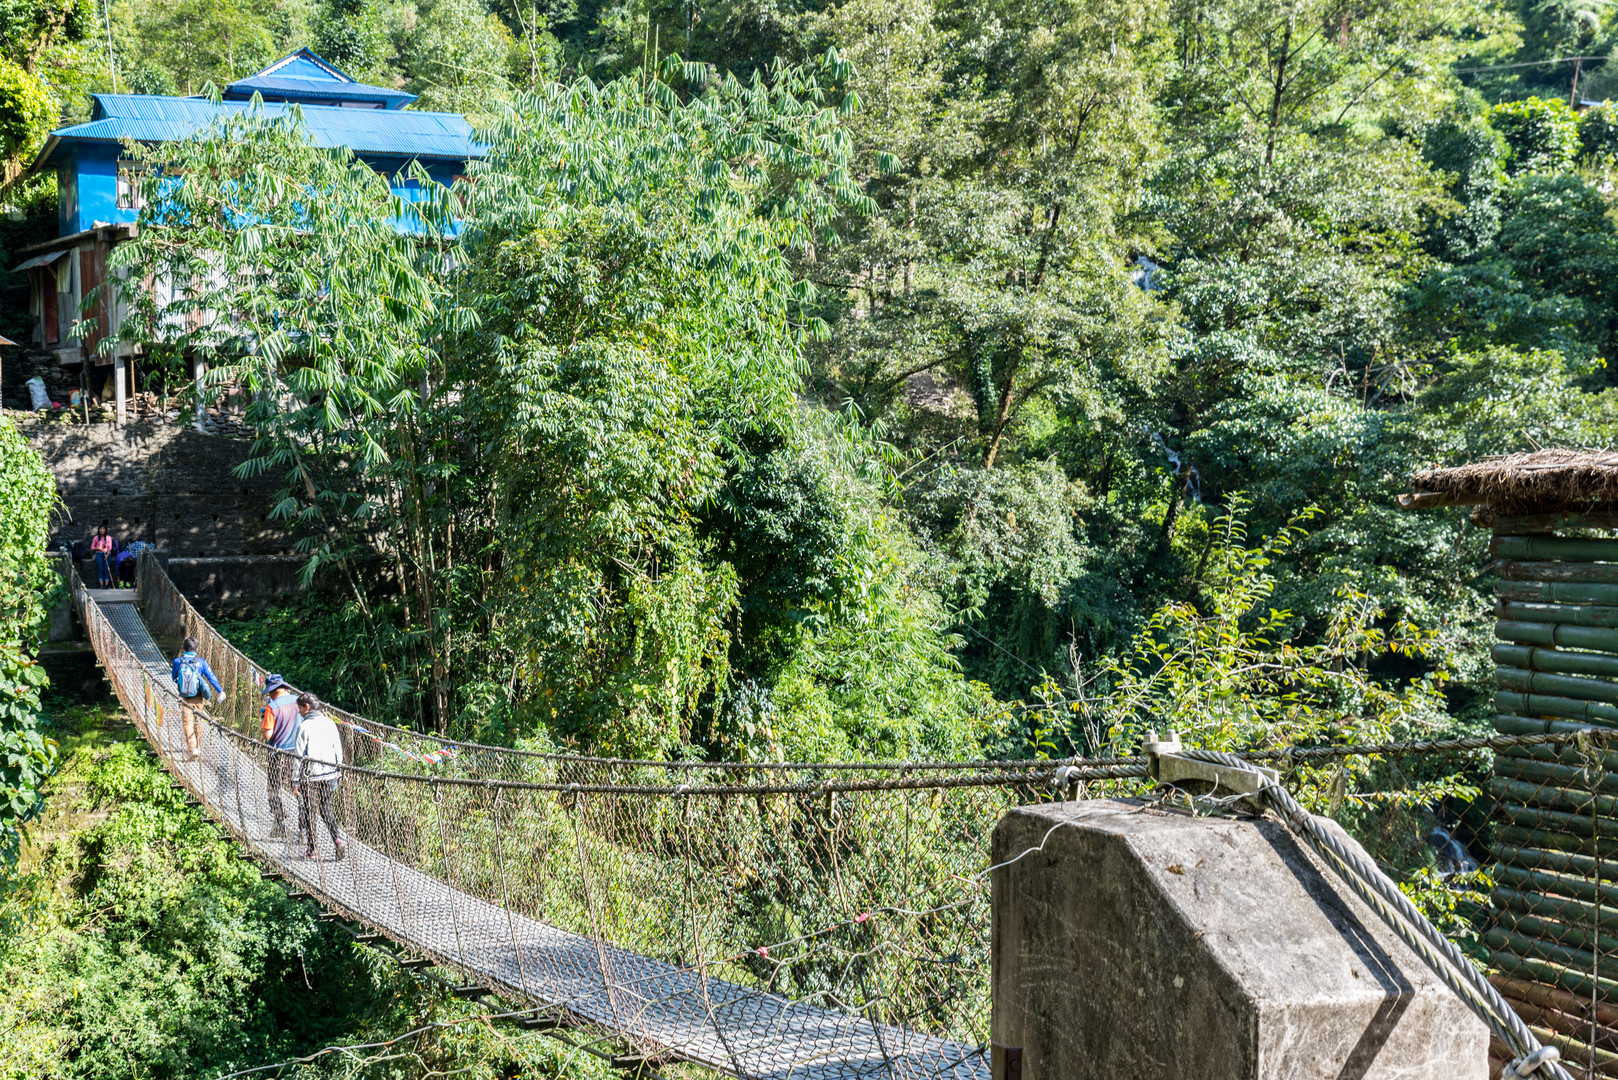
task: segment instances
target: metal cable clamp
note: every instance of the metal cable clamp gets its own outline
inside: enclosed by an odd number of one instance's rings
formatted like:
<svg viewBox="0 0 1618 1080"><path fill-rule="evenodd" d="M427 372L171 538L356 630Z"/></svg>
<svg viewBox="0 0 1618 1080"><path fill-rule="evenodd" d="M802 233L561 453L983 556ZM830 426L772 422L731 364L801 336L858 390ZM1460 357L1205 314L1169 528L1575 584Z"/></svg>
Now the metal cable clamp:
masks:
<svg viewBox="0 0 1618 1080"><path fill-rule="evenodd" d="M1543 1067L1547 1075L1553 1074L1552 1064L1559 1061L1559 1050L1554 1046L1543 1046L1511 1062L1502 1073L1502 1080L1533 1080Z"/></svg>
<svg viewBox="0 0 1618 1080"><path fill-rule="evenodd" d="M1149 729L1141 751L1147 758L1149 776L1160 784L1171 785L1188 791L1194 795L1210 795L1218 793L1241 796L1237 803L1246 809L1259 814L1266 808L1256 794L1266 787L1279 783L1279 773L1274 769L1252 765L1235 766L1182 756L1183 748L1175 732L1170 731L1161 739L1155 729Z"/></svg>

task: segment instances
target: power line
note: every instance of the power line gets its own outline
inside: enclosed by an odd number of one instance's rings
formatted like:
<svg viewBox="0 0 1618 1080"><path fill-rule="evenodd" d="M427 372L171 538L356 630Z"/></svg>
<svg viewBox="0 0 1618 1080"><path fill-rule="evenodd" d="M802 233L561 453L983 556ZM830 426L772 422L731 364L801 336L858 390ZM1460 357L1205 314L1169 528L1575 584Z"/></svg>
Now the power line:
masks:
<svg viewBox="0 0 1618 1080"><path fill-rule="evenodd" d="M1609 56L1577 56L1535 61L1529 61L1495 65L1454 69L1455 73L1473 73L1497 70L1501 70L1570 62L1599 61L1606 61Z"/></svg>

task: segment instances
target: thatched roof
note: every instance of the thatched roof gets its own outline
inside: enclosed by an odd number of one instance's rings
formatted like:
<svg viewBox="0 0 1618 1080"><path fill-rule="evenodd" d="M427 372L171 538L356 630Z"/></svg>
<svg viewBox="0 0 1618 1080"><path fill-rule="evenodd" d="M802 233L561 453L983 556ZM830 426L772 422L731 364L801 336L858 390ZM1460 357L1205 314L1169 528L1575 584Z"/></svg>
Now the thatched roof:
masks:
<svg viewBox="0 0 1618 1080"><path fill-rule="evenodd" d="M1450 505L1486 505L1498 513L1521 515L1588 511L1597 507L1618 506L1618 451L1547 449L1507 455L1453 468L1431 469L1416 473L1411 480L1412 493L1398 497L1400 505L1408 509Z"/></svg>

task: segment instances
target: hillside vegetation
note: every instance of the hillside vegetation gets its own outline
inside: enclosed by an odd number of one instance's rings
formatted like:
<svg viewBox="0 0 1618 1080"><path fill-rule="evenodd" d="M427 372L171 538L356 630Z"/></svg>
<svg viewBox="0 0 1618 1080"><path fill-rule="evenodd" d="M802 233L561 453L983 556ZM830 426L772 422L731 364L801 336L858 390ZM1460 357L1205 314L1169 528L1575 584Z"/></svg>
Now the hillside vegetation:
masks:
<svg viewBox="0 0 1618 1080"><path fill-rule="evenodd" d="M420 93L417 108L468 109L490 151L460 188L416 204L406 231L383 183L352 159L308 148L295 127L248 117L171 149L185 181L150 191L140 239L117 256L135 275L190 274L225 327L141 304L122 335L156 342L147 365L181 379L185 352L212 361L211 391L245 384L261 436L252 466L286 483L277 514L300 527L326 600L235 629L266 659L364 711L479 739L563 744L618 753L772 758L1100 752L1124 744L1145 713L1175 711L1245 742L1309 736L1343 719L1386 728L1371 699L1389 698L1406 733L1477 724L1485 713L1483 540L1455 513L1402 514L1391 501L1415 468L1541 445L1609 442L1618 235L1611 212L1618 112L1566 102L1605 94L1610 30L1592 12L1485 4L1024 3L1020 0L648 5L293 0L272 6L112 3L101 24L76 0L26 0L7 9L8 170L19 170L51 122L83 115L89 89L202 92L304 43L364 77ZM1298 658L1280 679L1195 647L1209 625ZM1308 719L1286 734L1221 712L1237 700L1261 718L1301 692ZM22 209L49 207L49 180L21 179L4 196Z"/></svg>

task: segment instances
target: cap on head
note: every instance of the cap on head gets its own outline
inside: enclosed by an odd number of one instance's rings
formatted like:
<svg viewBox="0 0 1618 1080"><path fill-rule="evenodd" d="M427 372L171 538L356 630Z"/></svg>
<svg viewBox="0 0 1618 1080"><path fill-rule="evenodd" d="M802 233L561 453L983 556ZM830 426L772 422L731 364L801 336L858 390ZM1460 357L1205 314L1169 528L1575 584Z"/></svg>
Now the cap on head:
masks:
<svg viewBox="0 0 1618 1080"><path fill-rule="evenodd" d="M264 694L272 694L278 689L286 685L284 680L280 674L270 674L266 676L263 687Z"/></svg>

